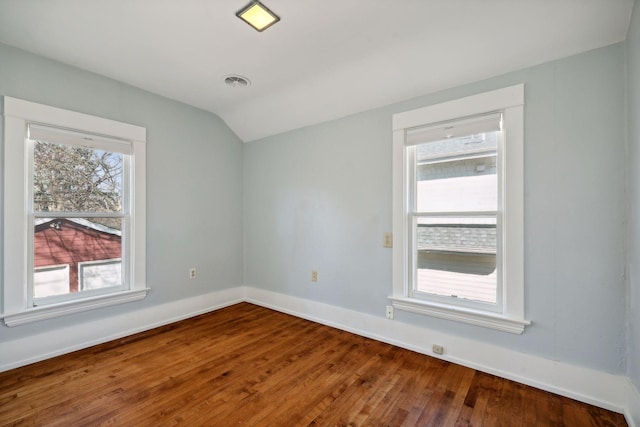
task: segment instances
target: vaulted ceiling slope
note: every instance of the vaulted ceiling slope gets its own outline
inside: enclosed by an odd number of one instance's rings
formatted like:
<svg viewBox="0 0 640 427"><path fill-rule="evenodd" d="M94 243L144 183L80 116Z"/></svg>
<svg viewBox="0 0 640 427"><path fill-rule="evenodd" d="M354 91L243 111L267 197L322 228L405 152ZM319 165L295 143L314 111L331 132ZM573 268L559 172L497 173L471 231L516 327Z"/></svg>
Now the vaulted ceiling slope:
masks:
<svg viewBox="0 0 640 427"><path fill-rule="evenodd" d="M283 20L260 34L234 16L249 0L0 0L0 42L85 69L218 114L245 142L523 68L622 41L628 28L633 0L262 0ZM232 73L247 76L253 84L247 88L233 88L223 84L224 77Z"/></svg>

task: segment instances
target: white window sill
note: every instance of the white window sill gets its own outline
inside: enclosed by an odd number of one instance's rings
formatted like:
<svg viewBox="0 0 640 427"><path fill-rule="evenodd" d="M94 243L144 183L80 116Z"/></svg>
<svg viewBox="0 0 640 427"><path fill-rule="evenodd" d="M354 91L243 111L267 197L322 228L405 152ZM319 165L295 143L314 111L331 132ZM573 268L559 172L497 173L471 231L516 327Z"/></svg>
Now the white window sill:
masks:
<svg viewBox="0 0 640 427"><path fill-rule="evenodd" d="M460 307L456 307L410 298L405 298L393 297L390 298L395 309L456 321L473 325L485 327L505 332L516 334L522 334L526 326L531 324L529 320L510 318L502 315Z"/></svg>
<svg viewBox="0 0 640 427"><path fill-rule="evenodd" d="M120 292L113 294L105 295L74 301L35 307L21 312L2 315L5 324L10 327L72 314L139 300L144 299L149 289L146 288L137 290Z"/></svg>

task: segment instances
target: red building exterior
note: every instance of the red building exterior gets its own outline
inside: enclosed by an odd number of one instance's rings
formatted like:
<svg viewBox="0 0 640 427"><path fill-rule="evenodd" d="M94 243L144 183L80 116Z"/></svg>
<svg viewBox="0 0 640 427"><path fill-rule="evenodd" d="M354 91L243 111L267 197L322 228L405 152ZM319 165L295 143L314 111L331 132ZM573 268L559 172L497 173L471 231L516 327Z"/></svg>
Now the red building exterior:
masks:
<svg viewBox="0 0 640 427"><path fill-rule="evenodd" d="M114 259L118 259L122 257L121 238L119 231L83 220L73 220L61 218L56 218L36 225L34 236L34 268L59 265L69 265L69 292L75 292L79 291L78 264L83 262Z"/></svg>

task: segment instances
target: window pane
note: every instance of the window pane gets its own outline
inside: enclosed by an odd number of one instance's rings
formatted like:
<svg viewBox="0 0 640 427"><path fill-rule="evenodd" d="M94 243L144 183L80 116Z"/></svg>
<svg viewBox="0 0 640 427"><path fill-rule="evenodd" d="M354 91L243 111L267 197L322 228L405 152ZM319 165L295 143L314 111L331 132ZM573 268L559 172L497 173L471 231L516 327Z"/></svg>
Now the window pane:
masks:
<svg viewBox="0 0 640 427"><path fill-rule="evenodd" d="M78 146L73 146L41 141L35 141L34 146L34 167L33 210L37 212L103 212L116 213L122 211L122 194L123 158L122 154Z"/></svg>
<svg viewBox="0 0 640 427"><path fill-rule="evenodd" d="M426 143L416 146L416 212L425 212L496 211L498 190L496 169L497 131L483 134Z"/></svg>
<svg viewBox="0 0 640 427"><path fill-rule="evenodd" d="M51 266L36 268L34 275L34 284L35 294L41 297L63 294L68 292L69 280L69 268L68 264L63 266Z"/></svg>
<svg viewBox="0 0 640 427"><path fill-rule="evenodd" d="M113 260L107 260L91 261L80 263L78 268L79 274L79 282L81 290L96 289L112 286L117 286L121 284L122 280L122 264L121 259L115 259Z"/></svg>
<svg viewBox="0 0 640 427"><path fill-rule="evenodd" d="M122 255L121 218L37 218L34 232L34 298L41 298L47 296L69 294L97 288L123 285L121 261ZM60 277L47 281L46 277L38 278L39 272L65 264L68 269L67 279L63 286L60 282Z"/></svg>
<svg viewBox="0 0 640 427"><path fill-rule="evenodd" d="M415 230L416 281L414 291L492 303L496 303L497 276L496 271L496 218L430 217L428 218L417 218Z"/></svg>

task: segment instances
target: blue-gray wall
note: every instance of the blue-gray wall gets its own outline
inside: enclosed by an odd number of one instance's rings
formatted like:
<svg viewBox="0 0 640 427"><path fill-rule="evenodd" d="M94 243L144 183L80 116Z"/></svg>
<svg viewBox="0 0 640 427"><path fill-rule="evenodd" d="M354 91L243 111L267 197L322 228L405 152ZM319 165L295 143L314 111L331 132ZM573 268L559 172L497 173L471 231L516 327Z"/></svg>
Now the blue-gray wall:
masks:
<svg viewBox="0 0 640 427"><path fill-rule="evenodd" d="M629 250L628 259L629 267L628 276L629 286L628 303L629 323L628 336L628 374L638 390L640 387L640 165L640 9L640 4L636 0L626 41L627 77L627 105L629 153L628 158L629 183L628 187L629 199Z"/></svg>
<svg viewBox="0 0 640 427"><path fill-rule="evenodd" d="M557 360L613 373L625 373L625 186L625 44L618 44L573 57L314 126L307 127L247 144L244 151L245 241L245 284L383 317L391 291L391 250L382 247L382 233L391 229L391 117L394 113L520 83L525 83L525 246L526 316L534 323L520 336L408 313L396 311L395 319ZM310 283L311 270L318 270L319 283Z"/></svg>
<svg viewBox="0 0 640 427"><path fill-rule="evenodd" d="M241 285L243 281L243 229L242 216L243 144L217 116L100 76L36 56L4 45L0 45L0 94L143 126L147 129L147 282L151 289L146 300L12 328L0 326L0 341L56 329L90 320L105 318L115 314L130 313L134 319L136 310ZM189 267L198 268L198 279L188 280ZM0 162L0 181L2 174L4 162Z"/></svg>

